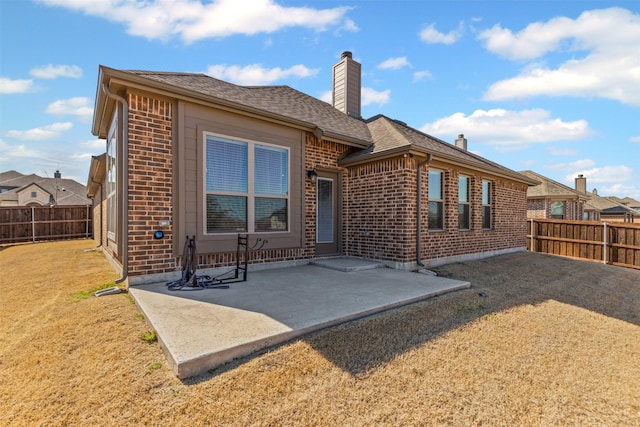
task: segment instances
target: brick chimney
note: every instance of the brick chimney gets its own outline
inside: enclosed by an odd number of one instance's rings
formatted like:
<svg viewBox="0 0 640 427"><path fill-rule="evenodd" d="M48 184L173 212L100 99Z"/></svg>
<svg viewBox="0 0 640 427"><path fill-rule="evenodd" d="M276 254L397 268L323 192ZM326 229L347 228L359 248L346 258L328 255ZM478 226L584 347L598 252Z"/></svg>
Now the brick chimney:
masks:
<svg viewBox="0 0 640 427"><path fill-rule="evenodd" d="M464 134L459 134L457 139L455 141L455 146L466 151L467 151L467 140L464 136Z"/></svg>
<svg viewBox="0 0 640 427"><path fill-rule="evenodd" d="M350 116L360 118L361 116L361 64L353 60L351 52L347 51L342 53L340 62L333 66L333 75L332 104L335 108Z"/></svg>
<svg viewBox="0 0 640 427"><path fill-rule="evenodd" d="M586 177L585 177L581 174L579 174L575 179L575 190L580 193L585 194L586 194L587 190L586 189Z"/></svg>

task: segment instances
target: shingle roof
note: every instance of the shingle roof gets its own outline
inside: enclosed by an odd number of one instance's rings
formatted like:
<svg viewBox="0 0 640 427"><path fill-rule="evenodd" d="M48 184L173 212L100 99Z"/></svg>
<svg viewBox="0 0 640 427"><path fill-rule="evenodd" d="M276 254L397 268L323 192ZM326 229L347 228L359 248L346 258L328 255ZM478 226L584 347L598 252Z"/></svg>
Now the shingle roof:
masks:
<svg viewBox="0 0 640 427"><path fill-rule="evenodd" d="M486 170L493 170L500 173L525 182L530 181L527 177L521 175L517 172L475 154L410 127L400 121L389 118L383 115L378 115L366 120L374 142L372 146L367 149L351 154L341 161L346 164L358 162L374 156L402 148L419 150L448 161L463 163L468 166Z"/></svg>
<svg viewBox="0 0 640 427"><path fill-rule="evenodd" d="M150 81L158 83L157 87L175 91L193 97L203 95L213 101L224 102L237 107L277 116L287 120L293 120L315 125L323 130L325 138L342 138L346 141L356 142L359 147L364 147L344 159L343 163L362 161L397 150L414 149L429 153L445 161L462 163L471 168L491 171L531 185L536 182L512 170L412 128L403 123L381 115L364 120L347 115L325 102L287 86L240 86L211 77L205 74L128 70L124 71L110 70L109 72L130 74Z"/></svg>
<svg viewBox="0 0 640 427"><path fill-rule="evenodd" d="M529 187L527 191L527 198L569 198L574 199L579 197L585 199L589 199L590 195L579 192L567 186L530 170L520 171L520 173L540 182L540 184Z"/></svg>
<svg viewBox="0 0 640 427"><path fill-rule="evenodd" d="M346 115L325 102L287 86L240 86L214 78L204 74L160 72L133 70L127 70L125 72L159 82L231 102L236 104L261 110L281 116L315 124L325 132L346 136L371 143L371 136L366 125L362 120Z"/></svg>
<svg viewBox="0 0 640 427"><path fill-rule="evenodd" d="M69 206L74 205L85 205L92 204L91 200L84 196L85 192L85 186L71 179L57 178L44 178L34 174L24 175L14 170L0 173L0 187L11 189L0 194L0 200L13 201L18 201L18 193L23 189L33 184L38 186L50 194L57 195L57 204Z"/></svg>

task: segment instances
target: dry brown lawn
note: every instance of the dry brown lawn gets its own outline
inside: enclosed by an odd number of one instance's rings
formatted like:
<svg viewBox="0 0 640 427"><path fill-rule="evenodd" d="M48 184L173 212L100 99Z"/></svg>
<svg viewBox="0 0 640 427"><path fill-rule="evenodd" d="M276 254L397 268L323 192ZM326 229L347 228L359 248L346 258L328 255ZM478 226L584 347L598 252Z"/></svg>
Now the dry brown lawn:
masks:
<svg viewBox="0 0 640 427"><path fill-rule="evenodd" d="M86 293L117 279L93 241L71 241L0 247L0 426L48 425L288 425L363 425L555 425L640 426L640 271L525 252L437 268L440 275L470 280L474 287L322 331L234 363L205 376L180 381L167 366L158 344L145 342L139 336L150 329L126 293L98 298Z"/></svg>

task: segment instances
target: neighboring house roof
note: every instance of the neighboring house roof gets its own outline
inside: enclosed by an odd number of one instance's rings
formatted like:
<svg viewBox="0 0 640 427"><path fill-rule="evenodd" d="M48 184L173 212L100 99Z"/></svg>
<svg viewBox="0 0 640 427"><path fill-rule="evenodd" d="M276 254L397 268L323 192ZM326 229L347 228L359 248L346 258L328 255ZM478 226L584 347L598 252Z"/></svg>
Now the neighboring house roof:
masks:
<svg viewBox="0 0 640 427"><path fill-rule="evenodd" d="M590 203L592 205L604 213L609 213L626 212L630 213L637 216L639 212L634 209L624 205L615 200L619 198L609 197L602 197L593 193Z"/></svg>
<svg viewBox="0 0 640 427"><path fill-rule="evenodd" d="M127 86L144 87L172 96L205 101L262 117L280 120L312 131L316 136L348 143L356 148L339 162L346 165L372 161L377 158L407 152L426 156L431 155L438 160L463 166L530 185L539 183L524 175L412 128L401 122L379 114L367 120L349 116L327 103L287 86L240 86L219 80L203 74L125 70L117 70L100 66L99 88L104 84L108 85L111 91ZM102 138L106 137L108 118L101 116L111 101L98 89L95 108L98 120L94 117L93 133Z"/></svg>
<svg viewBox="0 0 640 427"><path fill-rule="evenodd" d="M616 202L631 208L633 209L640 210L640 201L638 201L630 197L620 198L614 196L608 197L608 198Z"/></svg>
<svg viewBox="0 0 640 427"><path fill-rule="evenodd" d="M34 174L24 175L14 170L0 173L0 188L8 190L0 193L0 201L8 201L17 202L20 193L32 185L36 185L47 193L57 198L56 205L83 205L92 204L91 200L85 197L85 186L71 179L57 178L44 178Z"/></svg>
<svg viewBox="0 0 640 427"><path fill-rule="evenodd" d="M546 198L549 199L580 199L585 200L590 199L591 196L587 194L581 193L567 186L530 170L526 170L519 173L539 182L539 184L528 188L527 193L527 198L534 199Z"/></svg>

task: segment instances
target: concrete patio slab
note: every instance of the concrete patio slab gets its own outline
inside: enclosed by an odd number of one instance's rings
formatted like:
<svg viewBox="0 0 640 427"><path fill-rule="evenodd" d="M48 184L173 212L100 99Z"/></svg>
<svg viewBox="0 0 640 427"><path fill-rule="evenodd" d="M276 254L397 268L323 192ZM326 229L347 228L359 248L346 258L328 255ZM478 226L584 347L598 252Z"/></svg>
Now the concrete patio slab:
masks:
<svg viewBox="0 0 640 427"><path fill-rule="evenodd" d="M314 331L372 314L453 291L470 287L470 283L411 272L384 268L363 268L371 263L359 263L353 260L334 259L333 267L327 268L313 265L249 272L247 281L230 284L229 289L214 289L169 291L164 283L134 286L128 290L153 328L172 368L179 378L185 378L202 373L235 359Z"/></svg>

